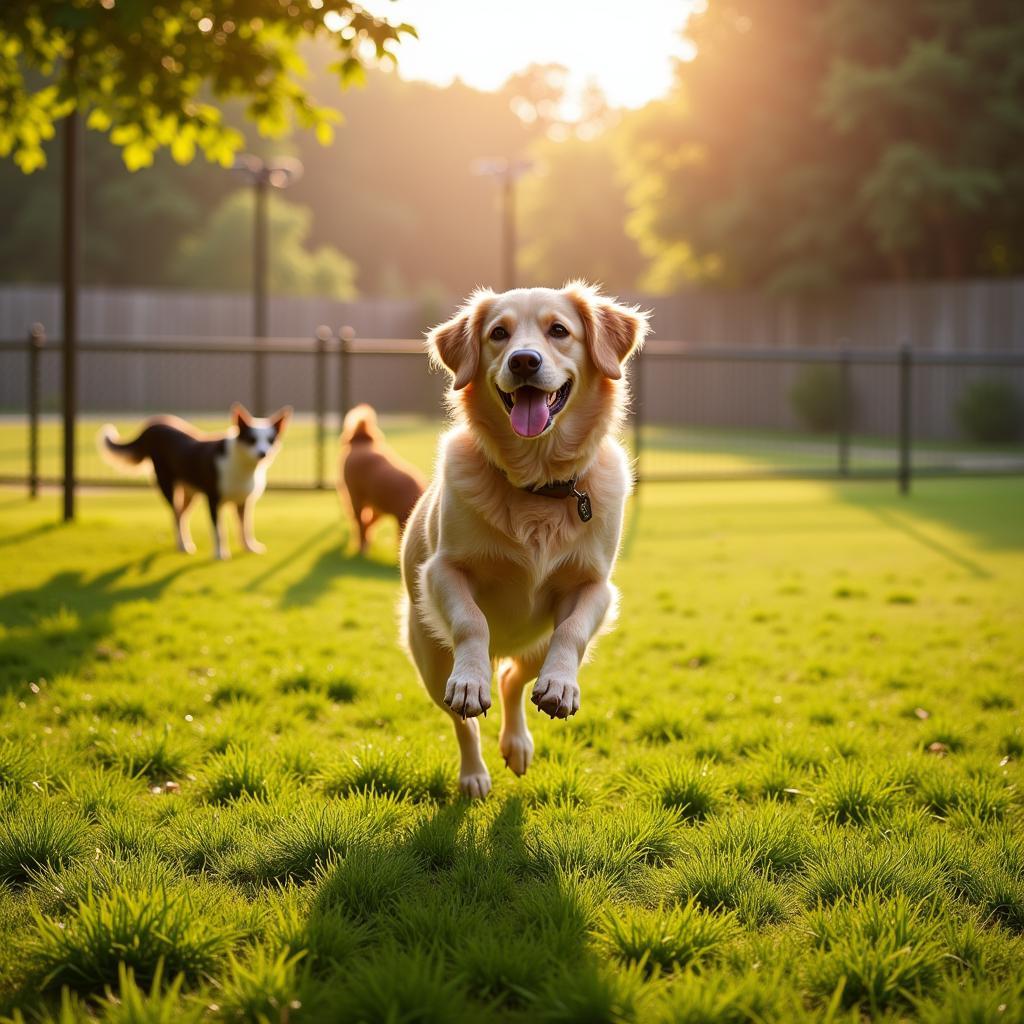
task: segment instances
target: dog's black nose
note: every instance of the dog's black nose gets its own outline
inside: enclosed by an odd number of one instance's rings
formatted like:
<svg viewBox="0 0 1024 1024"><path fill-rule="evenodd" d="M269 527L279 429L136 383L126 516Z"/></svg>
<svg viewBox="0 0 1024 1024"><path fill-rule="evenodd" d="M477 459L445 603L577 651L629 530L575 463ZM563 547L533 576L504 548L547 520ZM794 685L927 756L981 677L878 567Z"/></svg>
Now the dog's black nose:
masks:
<svg viewBox="0 0 1024 1024"><path fill-rule="evenodd" d="M517 376L525 378L536 372L542 364L542 357L538 351L524 349L512 353L508 359L508 366L511 372Z"/></svg>

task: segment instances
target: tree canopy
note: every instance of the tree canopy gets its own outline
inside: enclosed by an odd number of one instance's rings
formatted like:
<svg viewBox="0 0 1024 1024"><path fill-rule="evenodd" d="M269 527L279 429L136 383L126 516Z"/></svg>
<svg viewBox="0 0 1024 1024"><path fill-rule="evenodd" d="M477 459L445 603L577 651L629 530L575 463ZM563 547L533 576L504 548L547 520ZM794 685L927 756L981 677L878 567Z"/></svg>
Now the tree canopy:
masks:
<svg viewBox="0 0 1024 1024"><path fill-rule="evenodd" d="M1018 0L912 0L878 5L857 0L712 0L689 27L697 57L680 65L675 93L636 116L627 154L633 232L653 259L646 281L664 290L692 278L786 290L809 290L867 278L981 275L1024 271L1024 21Z"/></svg>
<svg viewBox="0 0 1024 1024"><path fill-rule="evenodd" d="M228 166L244 140L241 132L223 117L223 103L237 100L264 135L282 136L294 125L313 129L322 143L330 139L337 113L313 101L303 80L305 69L299 45L310 38L328 40L333 54L332 73L344 84L362 78L364 62L394 60L392 46L413 29L372 16L356 3L321 0L288 3L272 0L5 0L0 7L0 157L12 155L23 171L30 172L45 164L44 142L53 136L55 122L76 110L86 116L88 127L107 133L131 170L150 165L157 151L166 147L177 162L187 164L199 150L209 159Z"/></svg>
<svg viewBox="0 0 1024 1024"><path fill-rule="evenodd" d="M347 300L355 297L355 265L334 247L321 246L313 250L306 247L313 215L310 209L289 202L278 194L268 196L268 227L273 243L269 252L269 286L272 294L303 295ZM185 236L170 274L175 282L197 290L243 291L249 284L252 245L254 196L251 189L240 189L226 198L194 235Z"/></svg>

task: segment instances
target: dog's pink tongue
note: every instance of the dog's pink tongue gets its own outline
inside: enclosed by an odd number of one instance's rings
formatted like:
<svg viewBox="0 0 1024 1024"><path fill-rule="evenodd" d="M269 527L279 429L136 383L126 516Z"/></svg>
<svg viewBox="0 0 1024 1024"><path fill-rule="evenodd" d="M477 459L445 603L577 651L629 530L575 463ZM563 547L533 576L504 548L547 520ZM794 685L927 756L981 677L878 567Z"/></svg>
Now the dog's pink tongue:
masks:
<svg viewBox="0 0 1024 1024"><path fill-rule="evenodd" d="M518 435L525 437L533 437L539 435L547 425L550 417L546 392L534 387L524 386L513 392L514 405L509 414L513 428Z"/></svg>

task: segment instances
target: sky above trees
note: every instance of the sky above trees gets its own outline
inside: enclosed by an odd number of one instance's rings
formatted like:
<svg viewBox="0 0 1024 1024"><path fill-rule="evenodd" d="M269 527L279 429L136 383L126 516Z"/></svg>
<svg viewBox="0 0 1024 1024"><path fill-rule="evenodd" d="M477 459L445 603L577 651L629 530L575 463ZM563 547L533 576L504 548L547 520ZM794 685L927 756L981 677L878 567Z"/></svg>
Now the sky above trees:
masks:
<svg viewBox="0 0 1024 1024"><path fill-rule="evenodd" d="M683 38L683 28L692 9L702 6L702 0L633 0L627 5L615 0L516 0L375 0L365 5L380 16L414 23L419 37L402 42L398 69L402 77L447 85L456 78L478 89L497 90L511 76L532 64L562 64L568 71L564 114L575 117L589 84L596 84L614 107L638 107L668 91L672 82L674 61L692 56L694 48Z"/></svg>

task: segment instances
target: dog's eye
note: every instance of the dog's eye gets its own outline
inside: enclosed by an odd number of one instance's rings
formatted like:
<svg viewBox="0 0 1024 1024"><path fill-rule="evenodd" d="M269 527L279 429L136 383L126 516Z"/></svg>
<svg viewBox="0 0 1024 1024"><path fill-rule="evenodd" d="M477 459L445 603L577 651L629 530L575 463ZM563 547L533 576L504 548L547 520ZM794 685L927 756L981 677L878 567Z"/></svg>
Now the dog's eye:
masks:
<svg viewBox="0 0 1024 1024"><path fill-rule="evenodd" d="M550 327L548 332L552 337L559 338L564 338L569 335L569 331L564 325L559 322L554 322Z"/></svg>
<svg viewBox="0 0 1024 1024"><path fill-rule="evenodd" d="M490 336L490 340L498 342L507 340L509 336L507 329L499 325L492 329Z"/></svg>

